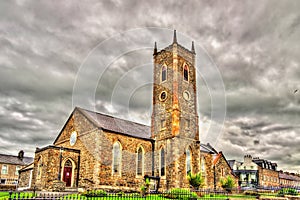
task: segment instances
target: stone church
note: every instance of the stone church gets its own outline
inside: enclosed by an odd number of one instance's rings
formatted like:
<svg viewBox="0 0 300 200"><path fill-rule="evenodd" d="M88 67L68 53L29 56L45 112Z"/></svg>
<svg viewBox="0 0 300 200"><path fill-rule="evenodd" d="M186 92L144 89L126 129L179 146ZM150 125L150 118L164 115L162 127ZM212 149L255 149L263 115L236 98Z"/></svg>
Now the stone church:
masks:
<svg viewBox="0 0 300 200"><path fill-rule="evenodd" d="M26 170L21 170L19 181L19 186L23 188L35 188L41 190L54 190L59 183L63 183L63 187L78 189L99 189L138 190L143 183L145 175L153 177L159 177L160 181L159 190L165 190L177 187L190 188L187 178L188 173L201 173L205 180L205 188L218 188L220 178L230 175L235 178L222 152L218 152L209 144L200 144L197 105L195 50L193 42L190 50L182 46L177 41L175 30L172 44L163 49L158 51L155 43L153 58L154 69L153 74L153 108L150 127L145 125L77 107L73 111L52 145L36 149L34 163Z"/></svg>

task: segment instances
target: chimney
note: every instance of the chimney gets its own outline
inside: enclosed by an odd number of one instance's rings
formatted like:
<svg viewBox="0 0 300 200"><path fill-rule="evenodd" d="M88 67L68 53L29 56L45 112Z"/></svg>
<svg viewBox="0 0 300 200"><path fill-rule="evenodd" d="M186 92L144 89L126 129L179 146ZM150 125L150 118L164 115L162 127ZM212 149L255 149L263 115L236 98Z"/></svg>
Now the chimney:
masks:
<svg viewBox="0 0 300 200"><path fill-rule="evenodd" d="M24 157L24 151L22 149L20 152L19 150L18 157L21 161L22 161Z"/></svg>
<svg viewBox="0 0 300 200"><path fill-rule="evenodd" d="M252 156L250 155L245 155L244 158L244 162L246 165L251 163L252 161Z"/></svg>

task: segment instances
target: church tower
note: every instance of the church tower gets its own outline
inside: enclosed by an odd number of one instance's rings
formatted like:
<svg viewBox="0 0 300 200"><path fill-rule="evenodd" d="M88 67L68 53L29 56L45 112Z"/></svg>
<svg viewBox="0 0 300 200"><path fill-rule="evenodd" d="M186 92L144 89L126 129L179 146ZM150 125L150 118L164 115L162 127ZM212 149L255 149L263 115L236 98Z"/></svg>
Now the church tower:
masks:
<svg viewBox="0 0 300 200"><path fill-rule="evenodd" d="M197 174L200 170L200 146L198 126L197 101L196 79L195 54L194 44L192 42L192 47L190 51L177 43L176 29L173 38L173 43L160 51L157 50L157 44L155 43L153 56L154 64L153 109L151 123L151 136L155 141L155 175L161 177L161 184L164 189L179 187L189 187L186 177L189 172Z"/></svg>

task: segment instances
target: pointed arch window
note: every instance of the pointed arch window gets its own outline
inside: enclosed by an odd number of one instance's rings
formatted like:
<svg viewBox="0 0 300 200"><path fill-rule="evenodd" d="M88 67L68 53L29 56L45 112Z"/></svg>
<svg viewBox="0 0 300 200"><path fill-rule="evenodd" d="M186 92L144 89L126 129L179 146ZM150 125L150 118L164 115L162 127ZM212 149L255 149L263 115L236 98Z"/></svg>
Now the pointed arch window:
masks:
<svg viewBox="0 0 300 200"><path fill-rule="evenodd" d="M143 174L144 168L143 170L144 162L144 152L142 147L139 147L137 153L137 176L142 176Z"/></svg>
<svg viewBox="0 0 300 200"><path fill-rule="evenodd" d="M65 165L63 166L68 167L72 167L72 164L70 160L68 159L65 163Z"/></svg>
<svg viewBox="0 0 300 200"><path fill-rule="evenodd" d="M161 80L162 82L167 80L167 67L165 64L162 68L161 73Z"/></svg>
<svg viewBox="0 0 300 200"><path fill-rule="evenodd" d="M160 152L160 174L161 176L165 176L165 151L163 147Z"/></svg>
<svg viewBox="0 0 300 200"><path fill-rule="evenodd" d="M201 172L204 177L206 173L205 163L205 160L202 156L201 161Z"/></svg>
<svg viewBox="0 0 300 200"><path fill-rule="evenodd" d="M184 67L183 72L184 80L187 81L189 80L189 69L188 65L185 64Z"/></svg>
<svg viewBox="0 0 300 200"><path fill-rule="evenodd" d="M121 162L122 154L122 150L121 146L119 142L115 142L113 145L113 171L113 175L120 175L121 173Z"/></svg>
<svg viewBox="0 0 300 200"><path fill-rule="evenodd" d="M191 167L191 152L189 148L186 150L186 173L188 174L192 172Z"/></svg>

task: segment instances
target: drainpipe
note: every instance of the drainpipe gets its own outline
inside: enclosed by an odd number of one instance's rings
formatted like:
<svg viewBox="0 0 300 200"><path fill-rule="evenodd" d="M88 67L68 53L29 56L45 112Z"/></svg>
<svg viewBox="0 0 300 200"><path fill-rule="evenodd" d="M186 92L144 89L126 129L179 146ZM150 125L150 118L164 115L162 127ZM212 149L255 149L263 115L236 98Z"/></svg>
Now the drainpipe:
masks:
<svg viewBox="0 0 300 200"><path fill-rule="evenodd" d="M216 177L215 164L213 167L214 181L214 190L216 190Z"/></svg>
<svg viewBox="0 0 300 200"><path fill-rule="evenodd" d="M155 157L154 152L155 154L154 150L155 152L155 141L153 140L151 141L152 147L152 176L156 175L154 173L155 167L154 169L154 165L155 163L154 162L154 157L155 159L154 155Z"/></svg>
<svg viewBox="0 0 300 200"><path fill-rule="evenodd" d="M77 174L76 183L76 187L78 187L79 183L78 185L79 181L79 177L80 165L80 152L78 156L77 167Z"/></svg>
<svg viewBox="0 0 300 200"><path fill-rule="evenodd" d="M60 148L60 152L59 161L59 165L58 178L59 182L61 179L61 172L62 158L62 153L63 151L61 146Z"/></svg>

